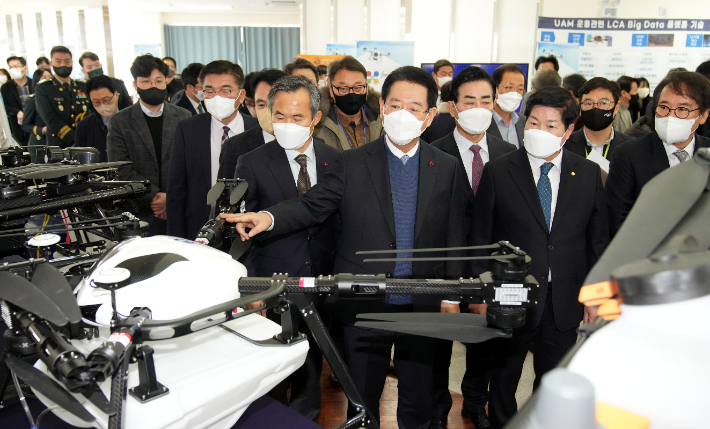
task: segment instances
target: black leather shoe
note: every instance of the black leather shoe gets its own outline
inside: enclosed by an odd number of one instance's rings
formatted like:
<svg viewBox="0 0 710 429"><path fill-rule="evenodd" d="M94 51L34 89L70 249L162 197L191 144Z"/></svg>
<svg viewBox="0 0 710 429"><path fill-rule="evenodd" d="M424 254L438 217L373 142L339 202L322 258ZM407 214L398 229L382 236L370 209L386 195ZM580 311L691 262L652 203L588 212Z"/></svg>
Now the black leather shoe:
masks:
<svg viewBox="0 0 710 429"><path fill-rule="evenodd" d="M474 413L468 412L462 408L461 413L463 417L471 421L474 425L474 429L490 429L491 425L485 412L478 413Z"/></svg>
<svg viewBox="0 0 710 429"><path fill-rule="evenodd" d="M446 429L446 424L441 420L437 418L433 418L430 422L428 429Z"/></svg>
<svg viewBox="0 0 710 429"><path fill-rule="evenodd" d="M335 387L341 387L341 385L335 374L331 371L329 378L330 383Z"/></svg>

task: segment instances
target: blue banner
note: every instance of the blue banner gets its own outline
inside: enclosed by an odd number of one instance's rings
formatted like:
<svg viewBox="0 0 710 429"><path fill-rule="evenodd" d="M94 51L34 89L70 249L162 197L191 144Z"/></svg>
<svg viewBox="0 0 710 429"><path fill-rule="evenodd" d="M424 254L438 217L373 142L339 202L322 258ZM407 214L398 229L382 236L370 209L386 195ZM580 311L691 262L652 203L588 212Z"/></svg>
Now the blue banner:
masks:
<svg viewBox="0 0 710 429"><path fill-rule="evenodd" d="M553 31L545 31L541 32L541 42L546 42L550 43L555 41L555 35Z"/></svg>
<svg viewBox="0 0 710 429"><path fill-rule="evenodd" d="M578 30L599 29L621 31L639 31L643 30L664 31L687 31L710 30L710 20L698 19L615 19L601 18L597 19L583 18L561 18L539 17L538 28L543 29L559 29Z"/></svg>
<svg viewBox="0 0 710 429"><path fill-rule="evenodd" d="M632 47L644 47L648 46L648 34L634 34L632 38Z"/></svg>
<svg viewBox="0 0 710 429"><path fill-rule="evenodd" d="M584 46L584 41L585 33L569 33L568 36L568 43L576 43L580 45L580 46Z"/></svg>
<svg viewBox="0 0 710 429"><path fill-rule="evenodd" d="M686 43L686 47L702 47L703 45L703 35L701 34L688 34L687 37Z"/></svg>

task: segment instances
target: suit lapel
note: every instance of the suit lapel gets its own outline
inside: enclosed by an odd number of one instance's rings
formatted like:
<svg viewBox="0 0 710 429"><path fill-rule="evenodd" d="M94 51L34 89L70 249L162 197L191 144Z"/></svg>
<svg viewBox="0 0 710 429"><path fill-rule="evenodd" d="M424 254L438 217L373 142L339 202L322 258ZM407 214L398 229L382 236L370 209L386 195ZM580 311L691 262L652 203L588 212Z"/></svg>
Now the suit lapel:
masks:
<svg viewBox="0 0 710 429"><path fill-rule="evenodd" d="M523 147L524 135L524 131L526 118L522 115L518 115L518 120L515 125L519 144L518 147L521 148Z"/></svg>
<svg viewBox="0 0 710 429"><path fill-rule="evenodd" d="M655 132L649 135L648 156L649 164L656 175L669 168L670 168L670 163L666 152L663 146L664 144L660 139Z"/></svg>
<svg viewBox="0 0 710 429"><path fill-rule="evenodd" d="M459 161L459 163L462 168L462 172L464 172L464 179L468 180L468 175L465 174L466 170L462 160L462 156L460 152L453 133L450 133L446 138L443 147L444 152L456 157ZM468 186L463 186L464 192L471 203L473 204L474 200L474 196L472 188L470 183L467 182ZM491 151L490 140L489 143L489 151ZM493 159L492 153L490 159ZM420 168L420 173L422 171Z"/></svg>
<svg viewBox="0 0 710 429"><path fill-rule="evenodd" d="M561 165L560 181L557 199L551 232L560 224L559 219L563 217L566 212L566 208L574 195L578 183L581 177L581 173L575 172L575 167L579 159L570 155L565 148L561 154L562 158Z"/></svg>
<svg viewBox="0 0 710 429"><path fill-rule="evenodd" d="M156 165L158 161L155 150L150 131L139 102L132 107L131 116L135 126L134 130L135 132L146 146L149 152L153 157Z"/></svg>
<svg viewBox="0 0 710 429"><path fill-rule="evenodd" d="M267 165L283 193L285 199L293 198L298 196L298 193L295 180L294 180L287 156L284 150L274 141L269 146L268 154L271 160Z"/></svg>
<svg viewBox="0 0 710 429"><path fill-rule="evenodd" d="M193 144L201 146L194 152L195 153L201 158L200 162L202 165L205 183L208 189L212 186L212 167L211 163L212 159L211 153L212 135L212 116L208 114L197 115L200 121L195 128L195 135L200 136L206 136L206 138L198 138L193 142L186 142L187 145ZM177 122L176 118L171 118L171 122L175 122L175 127L177 126ZM192 151L188 151L188 153L193 153ZM184 128L182 132L186 131ZM165 149L165 142L163 147ZM165 136L165 131L163 135Z"/></svg>
<svg viewBox="0 0 710 429"><path fill-rule="evenodd" d="M415 241L418 236L424 222L426 211L428 207L436 180L437 173L439 168L436 161L436 152L429 144L423 144L420 140L419 173L419 181L418 188L417 207L415 225Z"/></svg>
<svg viewBox="0 0 710 429"><path fill-rule="evenodd" d="M512 166L509 171L515 183L533 214L536 218L544 230L548 230L547 224L545 220L536 186L532 172L531 166L527 157L527 152L523 149L518 149L515 154L511 159Z"/></svg>
<svg viewBox="0 0 710 429"><path fill-rule="evenodd" d="M496 123L496 120L494 116L487 131L487 134L492 135L499 138L502 138L500 131Z"/></svg>
<svg viewBox="0 0 710 429"><path fill-rule="evenodd" d="M368 153L365 157L365 162L377 197L384 216L389 227L392 237L396 237L394 220L393 205L392 201L391 190L385 145L384 136L367 145Z"/></svg>

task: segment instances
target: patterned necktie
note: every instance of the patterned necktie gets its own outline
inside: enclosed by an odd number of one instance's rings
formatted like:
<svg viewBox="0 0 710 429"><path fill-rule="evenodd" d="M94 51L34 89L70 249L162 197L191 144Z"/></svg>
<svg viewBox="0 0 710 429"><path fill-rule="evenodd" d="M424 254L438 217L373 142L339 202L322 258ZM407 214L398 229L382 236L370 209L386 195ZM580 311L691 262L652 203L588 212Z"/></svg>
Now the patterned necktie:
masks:
<svg viewBox="0 0 710 429"><path fill-rule="evenodd" d="M470 149L474 154L472 165L471 184L474 195L476 195L478 186L479 186L484 165L480 152L481 148L478 144L475 144L470 147Z"/></svg>
<svg viewBox="0 0 710 429"><path fill-rule="evenodd" d="M684 150L678 150L673 153L673 155L674 155L679 159L681 163L687 161L690 157L688 153Z"/></svg>
<svg viewBox="0 0 710 429"><path fill-rule="evenodd" d="M545 162L541 167L541 174L537 184L537 189L545 220L549 231L551 224L551 212L552 190L548 174L554 164L550 162Z"/></svg>
<svg viewBox="0 0 710 429"><path fill-rule="evenodd" d="M221 140L222 145L226 139L230 137L229 136L230 129L228 126L224 126L223 128L223 132L224 130Z"/></svg>
<svg viewBox="0 0 710 429"><path fill-rule="evenodd" d="M201 103L199 103L197 107L197 113L200 114L204 113L204 110Z"/></svg>
<svg viewBox="0 0 710 429"><path fill-rule="evenodd" d="M295 160L300 166L297 183L297 190L299 195L303 194L309 190L311 186L310 178L308 174L307 165L307 157L304 153L296 157Z"/></svg>
<svg viewBox="0 0 710 429"><path fill-rule="evenodd" d="M405 155L400 158L400 159L403 164L403 165L407 165L406 164L410 158L410 156L409 156L405 154Z"/></svg>

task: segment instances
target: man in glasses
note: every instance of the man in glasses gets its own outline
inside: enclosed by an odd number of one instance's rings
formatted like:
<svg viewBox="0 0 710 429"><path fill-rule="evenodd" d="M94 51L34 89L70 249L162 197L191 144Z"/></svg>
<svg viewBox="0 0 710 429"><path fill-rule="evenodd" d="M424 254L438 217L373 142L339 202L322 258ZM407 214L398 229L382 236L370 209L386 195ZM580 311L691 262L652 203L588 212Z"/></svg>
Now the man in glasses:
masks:
<svg viewBox="0 0 710 429"><path fill-rule="evenodd" d="M119 106L120 94L115 86L113 78L101 74L88 80L86 84L88 94L95 112L82 119L77 125L77 134L74 145L76 147L93 147L97 149L101 152L101 162L107 162L106 142L109 120L114 114L118 112Z"/></svg>
<svg viewBox="0 0 710 429"><path fill-rule="evenodd" d="M323 140L328 144L341 150L349 150L363 145L382 136L384 132L382 121L379 115L379 103L380 93L370 88L366 69L361 63L351 56L347 56L340 60L332 62L329 66L329 87L321 88L321 100L320 109L323 118L316 128L315 135Z"/></svg>
<svg viewBox="0 0 710 429"><path fill-rule="evenodd" d="M710 84L706 78L696 72L674 72L668 74L656 87L654 91L655 132L623 144L616 149L611 163L612 167L605 186L605 195L609 211L610 233L615 234L621 226L639 195L644 185L664 170L686 161L694 155L698 148L710 147L710 139L696 134L696 129L707 121L710 104Z"/></svg>

